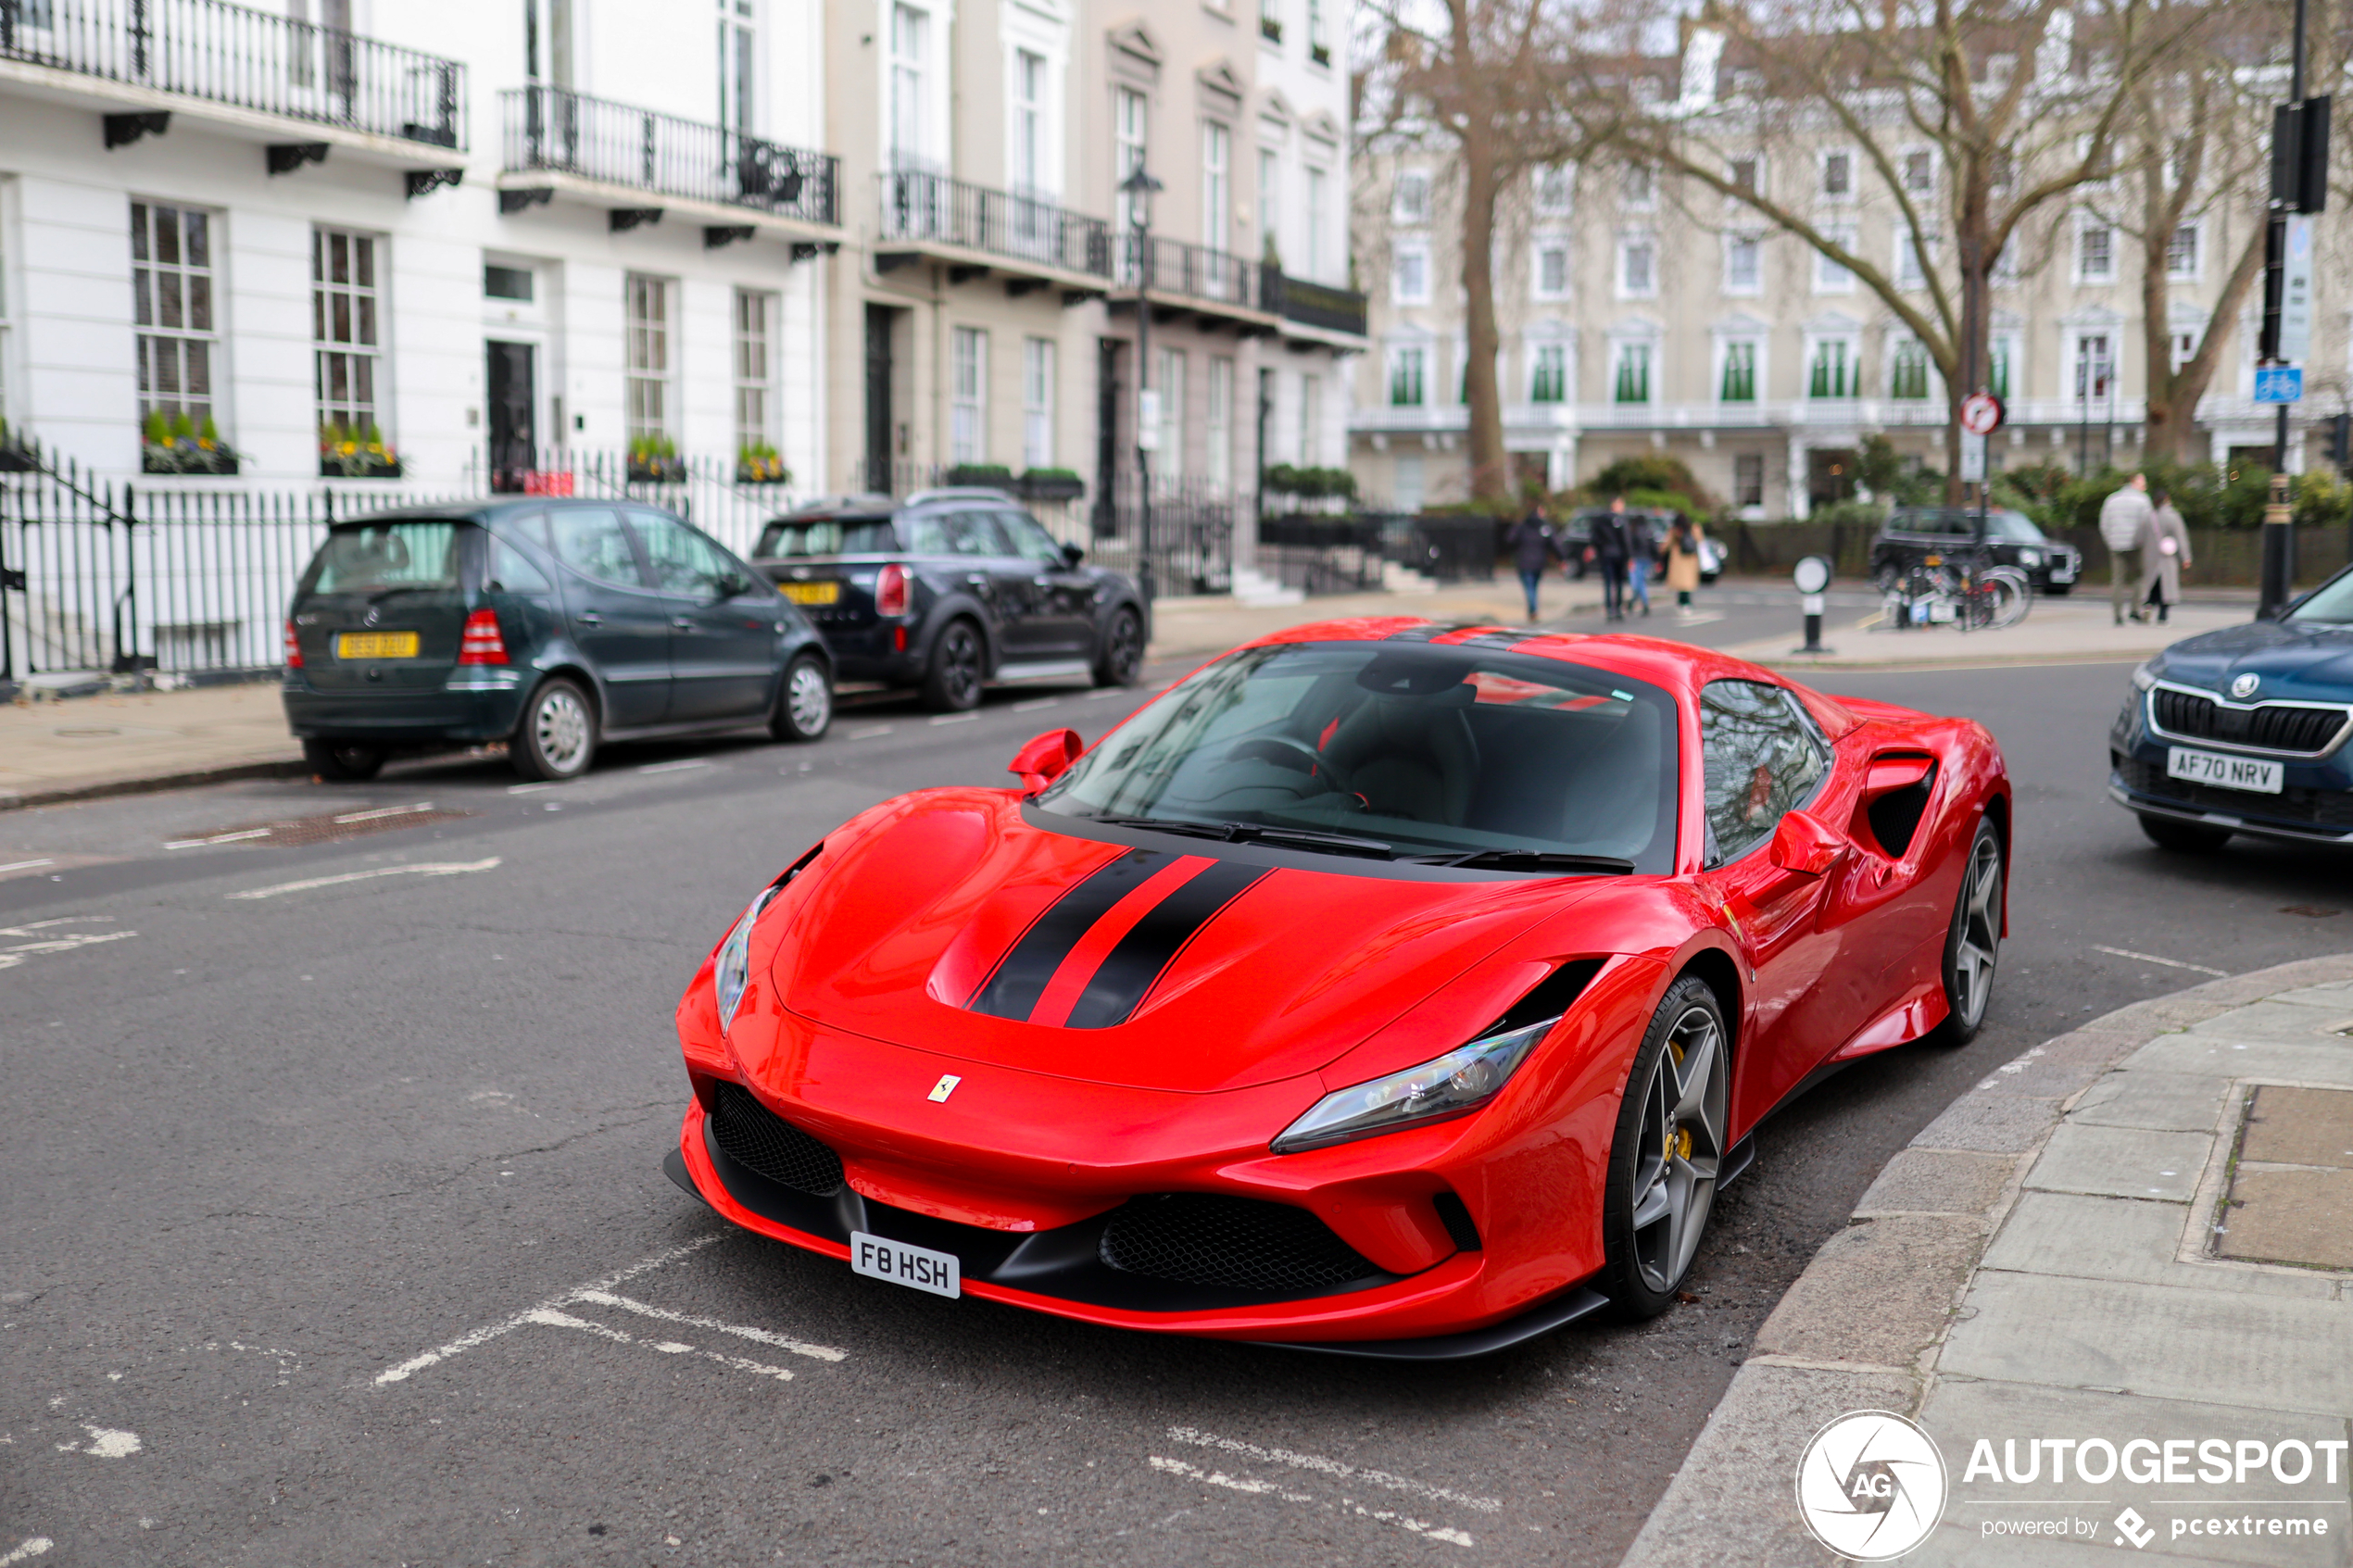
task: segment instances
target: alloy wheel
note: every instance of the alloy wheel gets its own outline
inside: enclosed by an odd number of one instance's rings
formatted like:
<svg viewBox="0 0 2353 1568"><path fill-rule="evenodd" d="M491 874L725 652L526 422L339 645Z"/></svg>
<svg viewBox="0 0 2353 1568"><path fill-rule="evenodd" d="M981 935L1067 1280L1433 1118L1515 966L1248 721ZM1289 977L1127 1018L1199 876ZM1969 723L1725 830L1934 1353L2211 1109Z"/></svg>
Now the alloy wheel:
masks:
<svg viewBox="0 0 2353 1568"><path fill-rule="evenodd" d="M1126 685L1135 680L1142 658L1141 627L1133 612L1122 611L1115 616L1108 633L1101 664L1109 684Z"/></svg>
<svg viewBox="0 0 2353 1568"><path fill-rule="evenodd" d="M1719 1024L1706 1009L1692 1006L1670 1028L1642 1094L1641 1123L1637 1136L1630 1229L1635 1264L1645 1286L1663 1294L1687 1272L1709 1214L1724 1152L1727 1096L1726 1059Z"/></svg>
<svg viewBox="0 0 2353 1568"><path fill-rule="evenodd" d="M790 677L786 694L786 704L791 722L798 734L815 736L825 729L830 720L831 692L824 671L814 662L804 660L796 666Z"/></svg>
<svg viewBox="0 0 2353 1568"><path fill-rule="evenodd" d="M533 734L538 752L552 770L559 773L571 773L583 763L589 741L590 727L585 707L570 688L559 685L546 694L537 705L533 717Z"/></svg>
<svg viewBox="0 0 2353 1568"><path fill-rule="evenodd" d="M959 623L946 631L938 655L941 664L941 688L959 709L969 708L976 702L981 681L979 640L968 626Z"/></svg>
<svg viewBox="0 0 2353 1568"><path fill-rule="evenodd" d="M1960 928L1952 960L1951 995L1964 1026L1973 1029L1982 1020L1990 1000L1998 952L2000 920L2001 860L1998 841L1989 833L1978 837L1969 862L1957 920Z"/></svg>

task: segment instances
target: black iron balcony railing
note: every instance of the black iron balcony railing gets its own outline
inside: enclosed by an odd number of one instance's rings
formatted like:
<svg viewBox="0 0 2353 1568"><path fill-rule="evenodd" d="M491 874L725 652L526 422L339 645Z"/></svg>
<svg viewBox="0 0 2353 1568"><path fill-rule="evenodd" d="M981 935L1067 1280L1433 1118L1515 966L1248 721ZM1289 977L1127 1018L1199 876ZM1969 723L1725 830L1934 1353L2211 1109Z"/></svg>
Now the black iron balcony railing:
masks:
<svg viewBox="0 0 2353 1568"><path fill-rule="evenodd" d="M838 159L829 155L783 145L756 136L551 87L533 87L500 92L504 169L508 174L554 172L661 196L717 203L831 226L838 221Z"/></svg>
<svg viewBox="0 0 2353 1568"><path fill-rule="evenodd" d="M937 174L916 170L892 170L880 175L881 238L887 242L929 241L1108 279L1112 261L1107 225L1102 220L1068 211L1051 201L980 187Z"/></svg>
<svg viewBox="0 0 2353 1568"><path fill-rule="evenodd" d="M1364 293L1327 285L1283 273L1277 266L1265 265L1261 287L1265 307L1285 319L1308 326L1361 336L1367 332L1367 298Z"/></svg>
<svg viewBox="0 0 2353 1568"><path fill-rule="evenodd" d="M1264 311L1262 266L1232 254L1155 235L1151 240L1149 286L1155 294L1185 296L1255 311ZM1117 282L1127 287L1136 286L1143 270L1139 264L1143 255L1136 234L1124 235L1118 246Z"/></svg>
<svg viewBox="0 0 2353 1568"><path fill-rule="evenodd" d="M219 0L0 0L0 58L314 124L413 141L452 150L464 149L464 65L344 31Z"/></svg>

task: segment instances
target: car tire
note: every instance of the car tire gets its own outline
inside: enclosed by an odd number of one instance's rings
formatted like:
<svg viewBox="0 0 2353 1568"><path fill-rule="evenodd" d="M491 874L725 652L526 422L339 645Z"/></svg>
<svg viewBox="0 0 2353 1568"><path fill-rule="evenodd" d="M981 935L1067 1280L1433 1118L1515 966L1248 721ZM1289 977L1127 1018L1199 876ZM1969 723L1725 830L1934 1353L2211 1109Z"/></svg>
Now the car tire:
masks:
<svg viewBox="0 0 2353 1568"><path fill-rule="evenodd" d="M811 743L821 739L830 726L834 709L832 676L822 659L810 652L796 656L786 670L769 728L773 737L786 743Z"/></svg>
<svg viewBox="0 0 2353 1568"><path fill-rule="evenodd" d="M598 741L596 709L585 690L573 679L560 676L546 681L530 696L510 746L510 759L517 773L530 781L563 782L584 776L593 761Z"/></svg>
<svg viewBox="0 0 2353 1568"><path fill-rule="evenodd" d="M1092 677L1097 686L1132 686L1139 680L1143 662L1144 642L1140 617L1134 609L1123 607L1115 611L1105 628L1094 663Z"/></svg>
<svg viewBox="0 0 2353 1568"><path fill-rule="evenodd" d="M1902 574L1894 564L1881 564L1874 573L1872 582L1875 591L1883 596L1895 592L1902 580Z"/></svg>
<svg viewBox="0 0 2353 1568"><path fill-rule="evenodd" d="M2232 830L2148 814L2138 814L2141 828L2149 840L2158 847L2172 852L2196 854L2210 853L2221 848L2232 836Z"/></svg>
<svg viewBox="0 0 2353 1568"><path fill-rule="evenodd" d="M302 743L305 761L318 778L332 783L357 783L374 779L388 757L384 747L369 744L308 739Z"/></svg>
<svg viewBox="0 0 2353 1568"><path fill-rule="evenodd" d="M2048 583L2038 591L2049 596L2069 596L2073 591L2073 583L2059 584Z"/></svg>
<svg viewBox="0 0 2353 1568"><path fill-rule="evenodd" d="M1718 997L1703 979L1688 975L1667 987L1636 1051L1617 1122L1604 1190L1604 1266L1600 1283L1621 1320L1637 1321L1655 1316L1671 1305L1697 1254L1727 1151L1730 1040Z"/></svg>
<svg viewBox="0 0 2353 1568"><path fill-rule="evenodd" d="M922 686L924 704L937 712L970 711L979 706L985 677L986 650L979 627L970 620L961 618L950 622L934 641Z"/></svg>
<svg viewBox="0 0 2353 1568"><path fill-rule="evenodd" d="M1979 1034L1988 1010L1998 962L2006 875L2001 835L1991 819L1981 816L1963 863L1962 877L1941 960L1941 976L1949 1012L1932 1037L1936 1044L1951 1047L1966 1045Z"/></svg>

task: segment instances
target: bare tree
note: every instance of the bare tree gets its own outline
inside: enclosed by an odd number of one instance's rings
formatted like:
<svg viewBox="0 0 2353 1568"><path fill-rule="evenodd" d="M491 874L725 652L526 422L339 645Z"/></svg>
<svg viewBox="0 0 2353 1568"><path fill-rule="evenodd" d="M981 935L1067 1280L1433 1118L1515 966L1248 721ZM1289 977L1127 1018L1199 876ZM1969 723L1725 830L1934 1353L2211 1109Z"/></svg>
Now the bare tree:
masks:
<svg viewBox="0 0 2353 1568"><path fill-rule="evenodd" d="M1623 90L1624 73L1606 65L1576 69L1561 108L1591 140L1603 141L1747 212L1844 269L1916 337L1946 388L1948 440L1957 445L1959 401L1988 380L1990 294L1997 267L2034 218L2061 210L2085 184L2109 177L2129 108L2196 33L2207 11L2144 0L1713 0L1686 44L1681 95L1671 105L1642 105ZM1758 156L1780 148L1839 149L1848 157L1849 191L1830 193ZM1903 242L1893 263L1858 238L1865 218L1884 221Z"/></svg>

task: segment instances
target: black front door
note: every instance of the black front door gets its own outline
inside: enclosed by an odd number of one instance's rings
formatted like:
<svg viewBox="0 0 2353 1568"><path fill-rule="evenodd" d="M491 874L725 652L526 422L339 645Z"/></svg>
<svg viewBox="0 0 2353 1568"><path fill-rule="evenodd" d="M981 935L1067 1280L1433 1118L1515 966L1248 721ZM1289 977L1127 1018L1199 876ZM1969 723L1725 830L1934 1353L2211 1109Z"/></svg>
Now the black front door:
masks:
<svg viewBox="0 0 2353 1568"><path fill-rule="evenodd" d="M866 491L891 494L893 401L891 337L893 310L887 307L870 305L866 308L865 380L866 404Z"/></svg>
<svg viewBox="0 0 2353 1568"><path fill-rule="evenodd" d="M535 349L531 345L491 341L486 344L488 433L490 488L494 493L523 493L525 474L535 466Z"/></svg>

